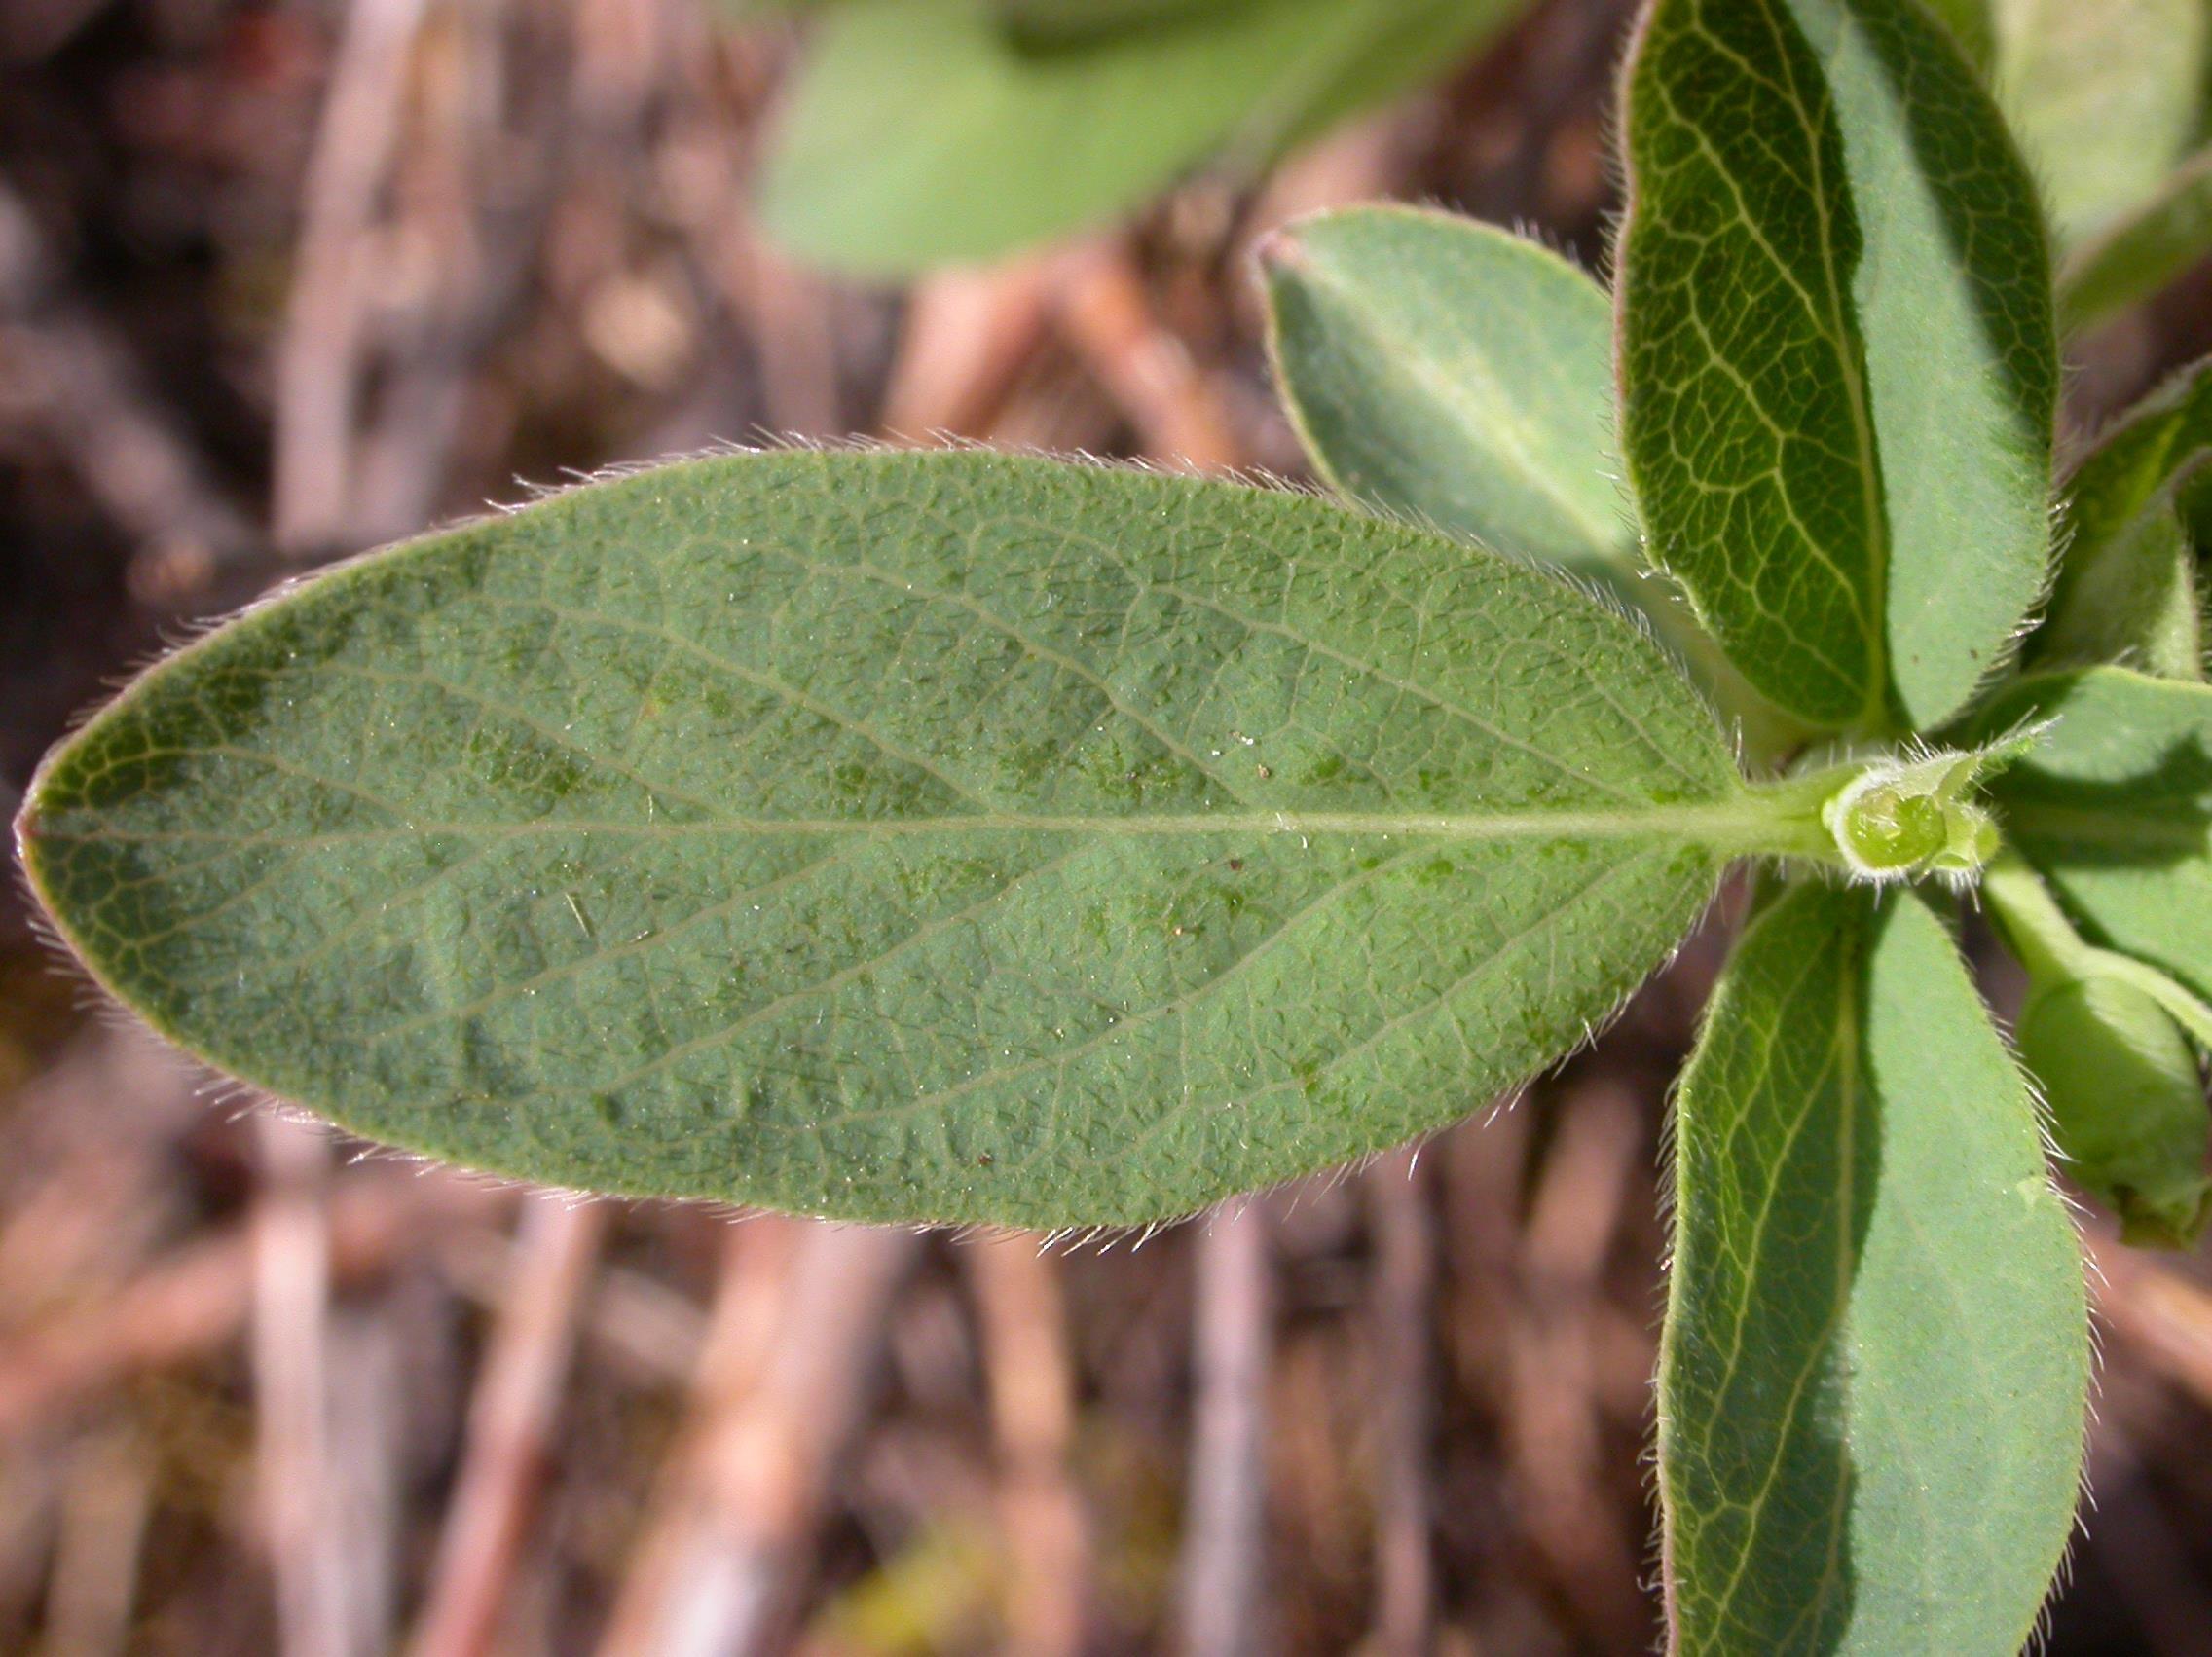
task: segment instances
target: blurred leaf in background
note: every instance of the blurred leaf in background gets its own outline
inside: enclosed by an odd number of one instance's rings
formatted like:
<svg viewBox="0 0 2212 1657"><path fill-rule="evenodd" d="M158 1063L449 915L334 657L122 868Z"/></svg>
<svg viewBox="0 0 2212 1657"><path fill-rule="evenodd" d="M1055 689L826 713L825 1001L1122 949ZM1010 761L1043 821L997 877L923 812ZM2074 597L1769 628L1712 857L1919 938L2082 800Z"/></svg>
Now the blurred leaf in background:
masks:
<svg viewBox="0 0 2212 1657"><path fill-rule="evenodd" d="M2195 0L1989 0L1995 46L1993 77L1998 95L2041 178L2061 240L2074 243L2152 195L2202 132L2208 37L2212 39L2212 9Z"/></svg>
<svg viewBox="0 0 2212 1657"><path fill-rule="evenodd" d="M2041 182L2061 262L2058 278L2061 320L2078 326L2100 320L2150 295L2212 250L2212 148L2206 97L2212 87L2212 4L2193 0L1930 0L1971 57L1987 76Z"/></svg>
<svg viewBox="0 0 2212 1657"><path fill-rule="evenodd" d="M819 24L786 102L760 186L760 211L772 234L801 257L852 274L895 278L941 264L985 261L1127 212L1211 155L1249 170L1339 119L1441 71L1527 10L1526 0L846 0Z"/></svg>

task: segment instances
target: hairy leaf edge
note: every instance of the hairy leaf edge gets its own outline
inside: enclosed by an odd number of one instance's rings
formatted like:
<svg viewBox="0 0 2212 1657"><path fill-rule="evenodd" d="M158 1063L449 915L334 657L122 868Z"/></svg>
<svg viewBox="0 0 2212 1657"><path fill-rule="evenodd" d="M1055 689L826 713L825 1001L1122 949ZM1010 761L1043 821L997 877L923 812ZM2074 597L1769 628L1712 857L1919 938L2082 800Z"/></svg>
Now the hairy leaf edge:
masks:
<svg viewBox="0 0 2212 1657"><path fill-rule="evenodd" d="M17 871L37 937L56 953L61 967L94 986L106 1013L157 1037L215 1081L214 1092L328 1125L370 1144L378 1156L449 1166L520 1189L573 1191L582 1197L682 1202L724 1213L782 1212L719 1197L674 1194L647 1184L596 1186L585 1192L510 1167L465 1162L367 1133L346 1120L301 1102L206 1053L201 1044L148 1013L120 992L54 902L40 872L38 811L51 775L101 719L131 705L166 677L182 671L233 628L311 589L354 578L362 569L409 554L461 531L544 504L590 487L691 464L789 452L824 455L983 454L1221 485L1254 494L1292 493L1345 512L1374 517L1455 541L1448 533L1255 469L1198 479L1161 464L956 440L924 451L879 439L823 440L794 437L775 444L716 443L673 456L615 463L556 485L529 486L522 498L284 578L241 606L194 623L187 638L134 669L111 694L91 703L69 721L67 734L43 756L12 821ZM1530 1086L1594 1046L1642 989L1672 966L1686 943L1706 926L1728 867L1742 858L1777 863L1789 849L1774 842L1789 828L1774 810L1759 811L1741 773L1723 808L1702 807L1731 830L1706 838L1684 834L1683 845L1701 845L1711 858L1707 895L1677 941L1627 987L1611 1007L1585 1024L1581 1038L1469 1115L1486 1118L1512 1104ZM1110 1245L1208 1212L1201 1206L1126 1222L1078 1222L1051 1231L1051 1237ZM1679 672L1676 653L1653 635L1647 616L1566 571L1548 571L1640 633ZM953 1232L1036 1229L1017 1222L981 1218L866 1221L827 1212L807 1216L836 1224L889 1224ZM1396 1148L1383 1146L1362 1158L1254 1189L1271 1192L1307 1178L1340 1179ZM1574 814L1522 814L1533 834L1539 815L1556 825ZM1297 819L1269 813L1276 831L1297 832ZM1424 1144L1456 1123L1417 1135L1406 1143ZM1707 702L1723 744L1732 736Z"/></svg>

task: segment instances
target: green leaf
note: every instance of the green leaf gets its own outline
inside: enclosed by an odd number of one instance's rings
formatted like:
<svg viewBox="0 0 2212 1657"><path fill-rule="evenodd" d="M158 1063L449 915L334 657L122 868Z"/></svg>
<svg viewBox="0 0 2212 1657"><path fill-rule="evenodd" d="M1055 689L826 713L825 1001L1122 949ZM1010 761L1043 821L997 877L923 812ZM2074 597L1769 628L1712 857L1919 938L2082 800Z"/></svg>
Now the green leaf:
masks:
<svg viewBox="0 0 2212 1657"><path fill-rule="evenodd" d="M2123 661L2159 676L2188 681L2202 681L2204 648L2196 578L2196 520L2202 514L2208 477L2207 458L2198 456L2188 470L2164 483L2135 516L2096 538L2079 536L2068 550L2046 617L2022 653L2026 666L2038 668Z"/></svg>
<svg viewBox="0 0 2212 1657"><path fill-rule="evenodd" d="M2069 331L2088 327L2148 298L2212 252L2212 147L2207 147L2174 169L2154 193L2067 255L2057 276L2059 313Z"/></svg>
<svg viewBox="0 0 2212 1657"><path fill-rule="evenodd" d="M213 635L148 675L48 763L18 827L28 868L63 933L118 997L212 1064L375 1138L505 1173L597 1190L698 1196L868 1219L1138 1224L1385 1146L1458 1117L1580 1041L1689 928L1726 853L1772 836L1771 809L1745 794L1709 709L1632 623L1545 577L1446 539L1287 493L983 454L773 454L693 461L589 488L346 568Z"/></svg>
<svg viewBox="0 0 2212 1657"><path fill-rule="evenodd" d="M1025 48L982 0L856 0L823 23L785 109L760 192L769 229L800 255L858 274L898 276L944 263L988 259L1129 210L1211 153L1232 147L1248 161L1261 160L1354 104L1383 97L1466 52L1524 9L1520 0L1272 0L1197 9L1168 28L1129 28L1045 53Z"/></svg>
<svg viewBox="0 0 2212 1657"><path fill-rule="evenodd" d="M1658 0L1648 9L1627 78L1625 129L1632 196L1619 259L1624 449L1655 560L1676 573L1747 678L1780 705L1820 725L1867 731L1929 728L1961 706L1999 661L2043 582L2048 548L2047 489L2056 374L2046 260L2035 193L1991 103L1941 29L1910 0Z"/></svg>
<svg viewBox="0 0 2212 1657"><path fill-rule="evenodd" d="M1530 11L1536 0L1400 0L1380 9L1309 103L1278 128L1267 123L1246 131L1232 155L1244 168L1256 170L1276 154L1319 135L1333 125L1451 69Z"/></svg>
<svg viewBox="0 0 2212 1657"><path fill-rule="evenodd" d="M2212 686L2161 680L2121 668L2102 667L2023 679L1975 719L1976 728L1991 732L2044 718L2058 721L2033 751L1989 786L2009 838L2042 872L2092 940L2152 963L2202 997L2212 997Z"/></svg>
<svg viewBox="0 0 2212 1657"><path fill-rule="evenodd" d="M1978 796L1986 782L2029 749L2036 733L2028 732L1971 751L1933 749L1917 743L1905 755L1851 761L1836 769L1802 774L1802 785L1825 790L1839 773L1847 780L1825 799L1820 814L1852 879L1876 885L1930 876L1958 888L1968 888L2002 845L1996 825Z"/></svg>
<svg viewBox="0 0 2212 1657"><path fill-rule="evenodd" d="M2186 367L2138 403L2097 442L2075 468L2066 487L2068 523L2074 546L2094 549L2121 530L2190 463L2212 451L2212 357Z"/></svg>
<svg viewBox="0 0 2212 1657"><path fill-rule="evenodd" d="M1282 232L1264 248L1272 354L1284 400L1317 472L1341 493L1384 511L1435 526L1506 554L1561 567L1642 610L1759 756L1797 746L1804 732L1757 696L1689 611L1670 578L1642 570L1638 536L1612 457L1611 302L1578 267L1530 240L1454 214L1383 204L1314 215Z"/></svg>
<svg viewBox="0 0 2212 1657"><path fill-rule="evenodd" d="M1304 220L1272 239L1264 252L1272 351L1288 409L1321 476L1348 497L1521 557L1563 565L1585 576L1608 580L1635 572L1635 529L1614 471L1610 382L1612 312L1604 291L1568 261L1529 240L1466 218L1410 206L1359 206Z"/></svg>
<svg viewBox="0 0 2212 1657"><path fill-rule="evenodd" d="M1866 894L1807 882L1781 895L1751 923L1722 979L1677 1103L1675 1254L1659 1378L1659 1434L1670 1623L1681 1657L1771 1657L1790 1653L2013 1657L2027 1636L2070 1528L2081 1467L2088 1352L2082 1258L2067 1215L2046 1173L2034 1106L1940 922L1915 895L1875 909Z"/></svg>
<svg viewBox="0 0 2212 1657"><path fill-rule="evenodd" d="M1205 12L1224 11L1255 5L1260 0L990 0L997 15L1019 40L1047 49L1094 41L1096 37L1135 29L1172 27Z"/></svg>
<svg viewBox="0 0 2212 1657"><path fill-rule="evenodd" d="M2030 866L2009 853L1988 868L1978 890L2029 979L2013 1031L2020 1055L2040 1086L2054 1138L2073 1178L2121 1216L2123 1241L2144 1246L2189 1247L2204 1231L2212 1190L2204 1165L2212 1123L2198 1059L2185 1032L2185 1018L2200 1040L2212 1039L2212 1011L2149 966L2084 942Z"/></svg>
<svg viewBox="0 0 2212 1657"><path fill-rule="evenodd" d="M1996 23L1990 13L1991 0L1926 0L1928 10L1950 30L1953 39L1968 61L1985 75L1993 63L1996 50Z"/></svg>
<svg viewBox="0 0 2212 1657"><path fill-rule="evenodd" d="M2154 193L2198 133L2212 34L2212 9L2198 0L2006 0L1994 8L1997 47L1994 75L1998 97L2041 179L2060 235L2069 241L2091 233Z"/></svg>
<svg viewBox="0 0 2212 1657"><path fill-rule="evenodd" d="M2188 1249L2203 1234L2212 1184L2203 1171L2212 1126L2199 1061L2178 1024L2157 1001L2120 976L2093 974L2038 987L2023 1004L2016 1026L2020 1049L2049 1107L2054 1138L2079 1182L2120 1217L2122 1240L2133 1246Z"/></svg>
<svg viewBox="0 0 2212 1657"><path fill-rule="evenodd" d="M2212 458L2212 360L2187 368L2142 401L2091 450L2075 470L2065 490L2068 539L2044 625L2027 641L2022 659L2031 669L2127 659L2166 678L2202 679L2202 641L2194 571L2206 486L2205 462Z"/></svg>

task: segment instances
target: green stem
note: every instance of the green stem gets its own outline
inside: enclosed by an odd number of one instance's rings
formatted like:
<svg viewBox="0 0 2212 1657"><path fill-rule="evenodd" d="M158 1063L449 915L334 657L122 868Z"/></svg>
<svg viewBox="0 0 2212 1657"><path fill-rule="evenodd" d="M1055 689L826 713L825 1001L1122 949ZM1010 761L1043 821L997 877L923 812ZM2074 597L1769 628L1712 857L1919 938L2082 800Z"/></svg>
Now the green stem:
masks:
<svg viewBox="0 0 2212 1657"><path fill-rule="evenodd" d="M2091 944L2083 939L2036 870L2016 853L2007 850L1984 869L1980 889L2007 941L2034 983L2101 976L2127 984L2155 1000L2201 1047L2212 1049L2212 1009L2157 969L2128 956Z"/></svg>

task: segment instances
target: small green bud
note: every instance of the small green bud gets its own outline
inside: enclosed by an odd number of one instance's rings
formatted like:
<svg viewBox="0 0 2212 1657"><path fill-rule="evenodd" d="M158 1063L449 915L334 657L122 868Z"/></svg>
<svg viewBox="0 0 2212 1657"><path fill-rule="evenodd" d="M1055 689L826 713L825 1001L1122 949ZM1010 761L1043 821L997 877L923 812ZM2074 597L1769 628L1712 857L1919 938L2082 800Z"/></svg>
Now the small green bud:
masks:
<svg viewBox="0 0 2212 1657"><path fill-rule="evenodd" d="M1985 760L1976 754L1939 753L1920 758L1881 761L1861 771L1834 793L1824 806L1822 816L1853 875L1878 883L1927 872L1965 885L2000 849L2000 836L1991 815L1971 796Z"/></svg>
<svg viewBox="0 0 2212 1657"><path fill-rule="evenodd" d="M1887 871L1911 869L1941 853L1949 839L1942 803L1925 794L1906 792L1892 784L1862 792L1832 824L1840 843L1855 862L1868 868Z"/></svg>
<svg viewBox="0 0 2212 1657"><path fill-rule="evenodd" d="M2180 1027L2159 1003L2135 984L2102 971L2091 961L2083 973L2033 983L2015 1028L2019 1052L2044 1088L2055 1135L2077 1180L2120 1215L2124 1241L2141 1246L2186 1247L2195 1240L2212 1215L2212 1181L2205 1176L2205 1155L2212 1120L2195 1055Z"/></svg>

